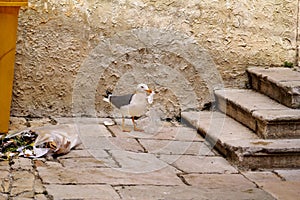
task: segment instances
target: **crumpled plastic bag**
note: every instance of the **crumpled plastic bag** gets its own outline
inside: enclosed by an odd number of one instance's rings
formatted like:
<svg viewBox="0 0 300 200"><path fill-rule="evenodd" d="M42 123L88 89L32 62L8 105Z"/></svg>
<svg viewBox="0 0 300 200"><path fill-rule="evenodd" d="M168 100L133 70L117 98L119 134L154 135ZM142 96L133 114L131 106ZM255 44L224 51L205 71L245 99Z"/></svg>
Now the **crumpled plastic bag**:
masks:
<svg viewBox="0 0 300 200"><path fill-rule="evenodd" d="M52 126L33 129L38 135L38 136L35 141L33 150L34 148L35 157L40 157L47 154L47 156L58 155L66 154L67 153L73 148L79 144L80 144L79 136L78 135L76 129L74 125L60 125L56 126Z"/></svg>
<svg viewBox="0 0 300 200"><path fill-rule="evenodd" d="M48 126L29 129L7 135L2 141L2 150L5 144L10 145L10 149L5 148L5 157L12 157L16 155L21 156L32 158L38 158L44 156L49 156L60 155L68 153L69 151L80 143L79 137L77 133L75 125L55 125L53 126ZM1 152L3 156L4 153ZM11 148L11 152L9 151Z"/></svg>

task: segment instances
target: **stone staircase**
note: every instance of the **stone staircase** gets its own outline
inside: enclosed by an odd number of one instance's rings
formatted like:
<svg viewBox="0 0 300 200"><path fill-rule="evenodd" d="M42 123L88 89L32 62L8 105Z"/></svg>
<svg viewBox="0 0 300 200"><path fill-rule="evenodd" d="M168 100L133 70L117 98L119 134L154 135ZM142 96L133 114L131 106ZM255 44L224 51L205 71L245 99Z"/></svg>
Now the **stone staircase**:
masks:
<svg viewBox="0 0 300 200"><path fill-rule="evenodd" d="M293 168L300 167L300 73L288 68L258 68L255 67L247 69L251 89L227 89L215 91L216 104L218 111L208 112L209 111L193 112L182 112L181 116L183 121L198 129L199 133L203 135L211 144L215 148L225 156L230 161L239 167L248 169L267 168Z"/></svg>

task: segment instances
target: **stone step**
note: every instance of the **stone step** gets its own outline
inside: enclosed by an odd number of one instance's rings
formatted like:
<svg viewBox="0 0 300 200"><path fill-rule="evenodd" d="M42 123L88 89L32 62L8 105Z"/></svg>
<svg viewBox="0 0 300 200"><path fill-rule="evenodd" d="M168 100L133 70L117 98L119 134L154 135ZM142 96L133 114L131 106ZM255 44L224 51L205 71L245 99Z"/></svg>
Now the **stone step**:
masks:
<svg viewBox="0 0 300 200"><path fill-rule="evenodd" d="M266 95L287 106L293 108L300 108L300 72L294 70L289 68L275 67L277 68L270 68L252 67L247 69L247 74L248 74L250 86L254 89Z"/></svg>
<svg viewBox="0 0 300 200"><path fill-rule="evenodd" d="M300 138L300 109L292 109L285 106L275 101L264 95L259 93L252 90L238 89L227 89L223 90L219 90L215 91L215 93L218 109L223 112L245 125L251 129L261 138L267 139L292 138Z"/></svg>
<svg viewBox="0 0 300 200"><path fill-rule="evenodd" d="M266 168L300 168L300 139L282 139L278 140L274 139L261 139L252 131L233 119L219 112L210 112L206 111L198 112L190 112L181 112L182 121L196 128L202 136L204 136L206 140L210 142L211 146L216 149L221 153L232 163L241 168L249 169Z"/></svg>

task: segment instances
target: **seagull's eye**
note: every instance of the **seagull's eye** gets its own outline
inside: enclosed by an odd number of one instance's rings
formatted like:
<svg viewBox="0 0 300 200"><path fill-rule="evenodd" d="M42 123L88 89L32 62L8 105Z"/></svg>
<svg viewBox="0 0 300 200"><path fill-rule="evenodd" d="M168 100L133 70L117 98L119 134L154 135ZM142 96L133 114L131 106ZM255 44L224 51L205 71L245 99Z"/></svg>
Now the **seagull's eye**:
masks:
<svg viewBox="0 0 300 200"><path fill-rule="evenodd" d="M144 89L144 86L141 86L142 89Z"/></svg>

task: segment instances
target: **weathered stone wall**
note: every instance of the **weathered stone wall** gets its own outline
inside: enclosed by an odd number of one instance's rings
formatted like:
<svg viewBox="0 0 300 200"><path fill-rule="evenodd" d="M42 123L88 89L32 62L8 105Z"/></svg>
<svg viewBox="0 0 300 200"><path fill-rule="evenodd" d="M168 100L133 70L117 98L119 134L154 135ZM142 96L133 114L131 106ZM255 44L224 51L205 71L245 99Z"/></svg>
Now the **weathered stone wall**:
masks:
<svg viewBox="0 0 300 200"><path fill-rule="evenodd" d="M244 87L246 78L245 71L248 65L261 66L281 65L286 61L297 63L297 14L298 2L294 0L268 0L260 1L238 0L129 0L67 0L63 1L53 0L29 0L29 6L20 10L12 110L12 115L21 116L71 116L79 113L83 115L110 116L112 110L101 100L106 88L112 89L117 93L132 92L138 82L145 82L158 91L153 107L160 111L163 117L177 117L181 109L200 108L212 99L212 88L221 86Z"/></svg>

